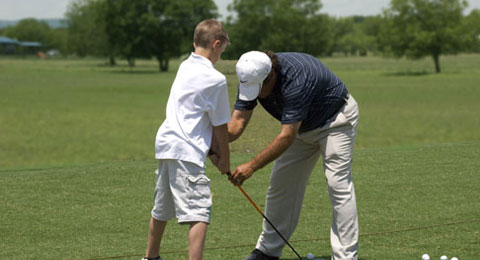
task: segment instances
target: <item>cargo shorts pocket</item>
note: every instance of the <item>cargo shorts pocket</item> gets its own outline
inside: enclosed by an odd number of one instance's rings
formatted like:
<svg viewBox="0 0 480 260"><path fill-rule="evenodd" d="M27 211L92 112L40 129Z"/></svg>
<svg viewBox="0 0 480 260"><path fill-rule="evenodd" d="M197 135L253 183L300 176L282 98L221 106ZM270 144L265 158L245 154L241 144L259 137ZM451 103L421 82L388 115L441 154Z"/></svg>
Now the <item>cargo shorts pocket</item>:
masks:
<svg viewBox="0 0 480 260"><path fill-rule="evenodd" d="M212 206L212 202L210 190L210 179L205 176L187 176L187 183L188 191L187 198L190 205L194 205L201 208L207 208Z"/></svg>

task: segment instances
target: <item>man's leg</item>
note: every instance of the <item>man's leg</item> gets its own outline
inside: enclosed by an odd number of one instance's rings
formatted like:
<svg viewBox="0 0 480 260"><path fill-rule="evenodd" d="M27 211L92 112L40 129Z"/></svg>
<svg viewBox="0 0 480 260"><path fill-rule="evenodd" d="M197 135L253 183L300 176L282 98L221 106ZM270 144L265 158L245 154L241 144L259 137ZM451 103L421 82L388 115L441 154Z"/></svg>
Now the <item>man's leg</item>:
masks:
<svg viewBox="0 0 480 260"><path fill-rule="evenodd" d="M203 251L204 247L208 224L204 222L193 222L190 224L189 239L189 260L201 260L203 256Z"/></svg>
<svg viewBox="0 0 480 260"><path fill-rule="evenodd" d="M309 144L297 138L294 143L276 160L271 174L270 183L267 194L265 212L266 215L287 240L288 240L293 233L297 225L304 197L306 185L313 169L320 156L320 146ZM272 227L264 220L263 223L263 231L258 240L256 248L270 256L280 257L285 244Z"/></svg>
<svg viewBox="0 0 480 260"><path fill-rule="evenodd" d="M161 240L167 223L166 221L161 221L157 220L152 217L150 221L149 228L148 240L147 244L146 255L145 253L146 258L154 258L159 256L159 252Z"/></svg>
<svg viewBox="0 0 480 260"><path fill-rule="evenodd" d="M331 241L332 251L332 259L357 259L358 241L358 221L356 201L352 175L352 167L353 145L355 137L355 128L350 125L345 126L328 130L328 134L321 139L322 149L323 163L326 176L332 209Z"/></svg>

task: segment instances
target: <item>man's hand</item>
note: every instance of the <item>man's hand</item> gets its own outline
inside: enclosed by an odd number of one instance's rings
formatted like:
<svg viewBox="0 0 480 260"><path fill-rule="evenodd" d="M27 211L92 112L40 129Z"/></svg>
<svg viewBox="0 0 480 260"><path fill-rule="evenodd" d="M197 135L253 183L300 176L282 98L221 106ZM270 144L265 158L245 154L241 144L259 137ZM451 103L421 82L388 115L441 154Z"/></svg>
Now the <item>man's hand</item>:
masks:
<svg viewBox="0 0 480 260"><path fill-rule="evenodd" d="M252 166L250 162L246 163L238 166L229 176L229 180L235 185L242 185L244 181L251 177L252 176L254 172L254 168Z"/></svg>
<svg viewBox="0 0 480 260"><path fill-rule="evenodd" d="M281 131L266 148L248 162L244 164L240 165L233 171L229 180L235 185L242 185L244 181L252 176L254 172L264 167L264 166L278 158L294 141L297 135L301 122L290 124L283 124Z"/></svg>

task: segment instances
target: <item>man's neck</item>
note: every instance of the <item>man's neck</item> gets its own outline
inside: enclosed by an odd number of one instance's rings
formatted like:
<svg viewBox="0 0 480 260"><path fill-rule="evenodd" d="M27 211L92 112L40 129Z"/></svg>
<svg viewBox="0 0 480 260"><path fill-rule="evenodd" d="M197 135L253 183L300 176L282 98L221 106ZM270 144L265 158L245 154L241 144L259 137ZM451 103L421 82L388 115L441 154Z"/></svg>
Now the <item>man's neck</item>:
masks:
<svg viewBox="0 0 480 260"><path fill-rule="evenodd" d="M277 81L277 73L274 71L272 71L272 74L269 80L263 84L261 91L259 94L260 99L261 98L265 98L269 96L273 91L276 85Z"/></svg>

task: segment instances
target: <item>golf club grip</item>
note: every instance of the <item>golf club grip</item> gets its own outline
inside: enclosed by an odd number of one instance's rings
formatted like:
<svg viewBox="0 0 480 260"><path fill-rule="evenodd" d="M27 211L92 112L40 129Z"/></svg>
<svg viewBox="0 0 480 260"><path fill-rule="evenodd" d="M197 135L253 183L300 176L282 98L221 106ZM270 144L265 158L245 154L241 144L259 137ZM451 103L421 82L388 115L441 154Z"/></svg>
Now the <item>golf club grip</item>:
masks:
<svg viewBox="0 0 480 260"><path fill-rule="evenodd" d="M265 215L256 204L244 190L240 185L237 185L238 188L250 202L260 214L269 224L275 231L280 237L291 249L296 255L300 260L302 260L302 258L289 242L287 241L279 231L273 224ZM231 176L231 172L227 172L226 174L230 177Z"/></svg>

